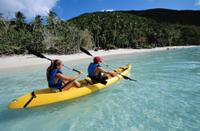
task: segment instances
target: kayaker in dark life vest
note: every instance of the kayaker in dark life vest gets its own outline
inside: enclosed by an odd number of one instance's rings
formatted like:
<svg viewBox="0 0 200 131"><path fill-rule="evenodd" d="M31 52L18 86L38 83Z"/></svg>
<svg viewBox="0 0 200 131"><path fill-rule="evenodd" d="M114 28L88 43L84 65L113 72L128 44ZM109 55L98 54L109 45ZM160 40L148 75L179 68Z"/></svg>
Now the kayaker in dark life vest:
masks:
<svg viewBox="0 0 200 131"><path fill-rule="evenodd" d="M95 82L101 82L106 80L107 78L108 80L108 76L106 75L111 75L113 77L117 75L117 74L106 70L101 67L100 64L102 61L103 60L102 57L98 56L96 56L95 58L94 56L93 63L90 63L89 67L88 68L88 76Z"/></svg>
<svg viewBox="0 0 200 131"><path fill-rule="evenodd" d="M57 60L53 60L53 61L49 67L47 69L47 79L49 87L53 90L51 91L55 91L58 92L55 90L63 91L68 89L73 86L79 87L82 85L76 80L79 76L80 78L80 73L78 74L74 77L67 76L63 74L61 70L63 65L61 60L55 59Z"/></svg>

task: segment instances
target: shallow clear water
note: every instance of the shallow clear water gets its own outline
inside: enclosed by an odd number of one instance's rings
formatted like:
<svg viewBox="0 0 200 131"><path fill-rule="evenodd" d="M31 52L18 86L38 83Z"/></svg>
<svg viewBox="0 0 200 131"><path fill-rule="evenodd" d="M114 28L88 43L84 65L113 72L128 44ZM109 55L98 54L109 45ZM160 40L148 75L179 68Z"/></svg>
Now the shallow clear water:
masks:
<svg viewBox="0 0 200 131"><path fill-rule="evenodd" d="M71 101L54 104L35 108L18 110L8 110L7 107L8 103L13 99L18 97L23 94L34 90L43 88L47 86L45 76L45 71L46 65L42 66L28 67L24 69L20 68L13 70L1 71L0 80L0 131L14 131L18 130L23 131L31 130L50 131L64 131L68 130L73 131L94 131L98 130L101 131L105 130L114 131L152 130L153 131L157 130L161 131L170 130L200 130L200 48L190 48L188 49L180 49L165 51L145 53L139 53L130 55L104 58L106 62L116 67L120 65L121 66L129 63L133 65L133 69L130 76L139 82L133 82L125 80L108 88L90 95L77 99ZM70 66L86 71L88 60L77 63L71 63ZM64 72L73 75L69 70Z"/></svg>

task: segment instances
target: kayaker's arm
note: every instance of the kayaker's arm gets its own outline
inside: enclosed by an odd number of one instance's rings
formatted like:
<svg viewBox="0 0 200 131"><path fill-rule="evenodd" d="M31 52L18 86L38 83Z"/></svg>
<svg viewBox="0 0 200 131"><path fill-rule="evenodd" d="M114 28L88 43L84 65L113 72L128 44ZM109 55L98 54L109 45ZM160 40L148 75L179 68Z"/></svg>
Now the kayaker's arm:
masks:
<svg viewBox="0 0 200 131"><path fill-rule="evenodd" d="M97 68L101 71L100 72L107 74L109 74L113 77L117 75L118 74L108 71L107 71L100 67Z"/></svg>

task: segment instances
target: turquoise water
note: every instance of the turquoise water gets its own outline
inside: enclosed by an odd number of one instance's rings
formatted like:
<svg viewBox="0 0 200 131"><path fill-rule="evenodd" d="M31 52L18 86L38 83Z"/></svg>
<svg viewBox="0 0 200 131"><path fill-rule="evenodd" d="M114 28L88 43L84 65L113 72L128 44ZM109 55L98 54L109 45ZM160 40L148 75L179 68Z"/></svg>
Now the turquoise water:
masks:
<svg viewBox="0 0 200 131"><path fill-rule="evenodd" d="M23 131L31 131L35 130L44 131L96 131L102 131L106 130L111 131L132 131L136 130L143 131L157 131L155 130L164 131L172 130L187 131L196 131L200 129L200 48L190 48L188 49L182 49L145 53L139 53L130 55L120 56L113 58L109 57L105 58L106 63L116 66L122 66L129 63L133 65L133 69L130 76L138 81L137 83L125 80L106 89L97 92L91 95L70 101L35 108L18 110L8 110L7 106L9 102L23 94L34 90L43 88L47 86L45 76L45 70L46 66L27 67L26 69L18 68L17 70L1 71L0 80L0 131L14 131L18 130ZM71 63L70 66L86 71L88 60L87 61L79 62L77 66L73 66L78 63ZM69 70L64 73L73 74Z"/></svg>

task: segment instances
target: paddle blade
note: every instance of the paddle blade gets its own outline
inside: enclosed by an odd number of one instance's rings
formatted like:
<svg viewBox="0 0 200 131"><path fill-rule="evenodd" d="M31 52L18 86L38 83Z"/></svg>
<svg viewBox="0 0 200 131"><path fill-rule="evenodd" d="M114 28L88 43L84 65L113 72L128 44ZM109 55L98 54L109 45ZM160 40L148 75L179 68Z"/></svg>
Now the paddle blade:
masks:
<svg viewBox="0 0 200 131"><path fill-rule="evenodd" d="M45 56L40 53L33 50L29 48L27 48L27 49L29 53L41 58L47 58Z"/></svg>
<svg viewBox="0 0 200 131"><path fill-rule="evenodd" d="M46 57L40 53L36 51L29 48L27 48L27 49L29 53L41 58L44 58L49 60L52 61L52 60Z"/></svg>
<svg viewBox="0 0 200 131"><path fill-rule="evenodd" d="M131 78L120 74L124 79L127 79L133 81L138 81Z"/></svg>
<svg viewBox="0 0 200 131"><path fill-rule="evenodd" d="M82 47L80 47L80 50L83 52L88 55L93 56L91 53Z"/></svg>

